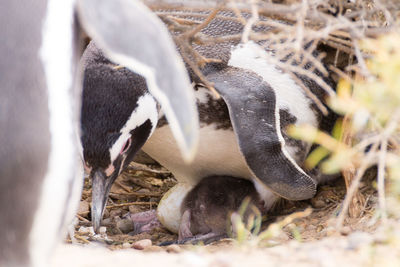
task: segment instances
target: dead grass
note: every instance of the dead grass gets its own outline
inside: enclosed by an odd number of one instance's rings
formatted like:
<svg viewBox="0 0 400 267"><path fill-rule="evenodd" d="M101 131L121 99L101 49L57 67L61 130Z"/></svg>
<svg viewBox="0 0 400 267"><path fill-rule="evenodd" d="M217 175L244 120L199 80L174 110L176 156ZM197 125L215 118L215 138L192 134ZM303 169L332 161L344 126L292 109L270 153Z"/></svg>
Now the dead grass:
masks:
<svg viewBox="0 0 400 267"><path fill-rule="evenodd" d="M309 216L295 220L288 225L284 226L279 235L259 244L272 245L281 245L296 239L303 242L310 242L337 235L348 235L355 231L374 232L379 224L370 220L374 214L374 208L377 202L377 191L372 185L373 178L376 171L372 169L368 172L370 177L365 177L360 188L359 193L365 201L363 206L359 207L358 216L349 217L345 219L344 228L338 232L334 223L342 207L342 203L346 192L346 187L343 179L338 179L330 184L320 186L316 195L313 199L304 201L290 201L282 200L266 217L260 231L266 230L271 223L282 221L290 214L304 210L311 207L313 211ZM155 165L148 165L149 168L153 168L156 172L129 170L119 177L111 190L109 201L103 220L107 228L108 241L103 244L112 250L122 249L124 243L132 244L137 241L150 238L155 246L166 241L172 241L177 239L176 235L169 232L164 227L159 227L148 233L143 233L136 235L128 235L132 229L121 223L128 212L136 213L156 208L161 196L176 183L171 174L159 166ZM95 241L87 234L83 234L79 231L80 227L90 227L90 214L89 210L91 198L90 182L86 181L80 209L77 217L79 221L75 228L79 237L78 242L84 244ZM227 243L226 239L211 244L210 248L211 252L220 246L225 247ZM165 250L165 248L151 246L150 250ZM181 248L188 248L184 244Z"/></svg>

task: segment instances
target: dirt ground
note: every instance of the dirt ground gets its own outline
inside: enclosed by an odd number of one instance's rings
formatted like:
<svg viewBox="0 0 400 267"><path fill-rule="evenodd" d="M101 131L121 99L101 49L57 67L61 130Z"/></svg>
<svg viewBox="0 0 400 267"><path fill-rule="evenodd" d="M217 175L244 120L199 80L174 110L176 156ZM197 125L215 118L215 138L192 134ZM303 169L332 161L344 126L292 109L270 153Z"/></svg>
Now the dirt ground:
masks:
<svg viewBox="0 0 400 267"><path fill-rule="evenodd" d="M369 264L374 265L382 259L389 261L382 266L396 266L400 257L400 247L397 240L395 246L387 246L386 237L379 228L380 222L374 217L377 200L377 193L373 186L373 176L365 178L359 192L365 201L360 208L360 217L346 219L344 228L339 232L335 230L335 218L339 214L345 194L345 185L342 179L338 179L331 183L319 187L317 195L311 200L294 202L286 201L279 203L265 219L262 225L262 230L267 229L270 224L282 220L294 212L300 212L311 206L313 212L308 216L297 219L282 228L278 229L279 233L261 242L251 238L240 245L235 239L225 239L206 245L182 245L158 246L163 242L176 240L177 236L160 226L150 232L133 235L133 226L129 219L124 218L129 212L133 213L155 209L162 195L176 183L171 174L159 165L139 165L135 163L118 178L111 191L103 222L106 227L106 233L100 238L90 233L90 207L91 195L90 182L86 180L78 216L79 221L75 228L75 240L80 246L68 246L63 248L62 257L55 258L59 260L69 254L79 255L81 247L90 248L90 252L86 251L83 255L98 254L102 256L84 257L77 263L64 262L65 266L101 266L109 259L113 264L121 260L121 266L132 260L140 262L142 261L174 266L234 266L246 259L246 264L257 266L269 263L273 266L283 266L289 263L301 266L337 266L334 262L346 266L352 266ZM254 255L258 260L252 264L245 255ZM391 256L378 256L383 251ZM63 266L59 261L56 266ZM74 256L68 259L79 259ZM194 264L197 260L202 264ZM66 243L72 243L69 238ZM394 223L396 230L398 223ZM377 257L372 260L371 255Z"/></svg>

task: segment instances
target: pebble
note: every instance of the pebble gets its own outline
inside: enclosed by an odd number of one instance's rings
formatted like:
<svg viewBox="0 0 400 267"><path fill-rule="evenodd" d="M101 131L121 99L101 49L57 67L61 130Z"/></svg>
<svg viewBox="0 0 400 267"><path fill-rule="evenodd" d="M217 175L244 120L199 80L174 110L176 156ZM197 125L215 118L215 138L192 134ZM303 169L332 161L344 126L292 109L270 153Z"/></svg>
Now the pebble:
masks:
<svg viewBox="0 0 400 267"><path fill-rule="evenodd" d="M135 241L137 242L133 243L132 247L138 250L142 250L148 247L152 246L152 241L149 239L142 239L144 240Z"/></svg>
<svg viewBox="0 0 400 267"><path fill-rule="evenodd" d="M127 233L132 232L134 229L134 224L130 218L128 219L119 219L121 220L117 221L116 226L121 232L126 234Z"/></svg>
<svg viewBox="0 0 400 267"><path fill-rule="evenodd" d="M114 222L118 223L118 222L122 220L119 216L115 216L113 217L112 217Z"/></svg>
<svg viewBox="0 0 400 267"><path fill-rule="evenodd" d="M99 229L99 233L102 234L106 234L106 232L107 228L105 226L101 226Z"/></svg>
<svg viewBox="0 0 400 267"><path fill-rule="evenodd" d="M132 246L129 242L125 242L124 244L123 242L122 248L125 249L131 248Z"/></svg>
<svg viewBox="0 0 400 267"><path fill-rule="evenodd" d="M337 232L336 228L332 226L329 226L325 228L327 236L331 236L336 234Z"/></svg>
<svg viewBox="0 0 400 267"><path fill-rule="evenodd" d="M166 247L166 251L170 253L178 253L182 251L181 247L175 244L171 244L173 245L170 245Z"/></svg>
<svg viewBox="0 0 400 267"><path fill-rule="evenodd" d="M344 226L340 231L341 234L346 236L350 234L352 230L351 229L349 226Z"/></svg>
<svg viewBox="0 0 400 267"><path fill-rule="evenodd" d="M89 227L81 226L78 231L78 233L83 234L88 234L93 235L95 234L93 228L94 227Z"/></svg>
<svg viewBox="0 0 400 267"><path fill-rule="evenodd" d="M88 213L89 211L89 203L86 201L81 201L79 205L78 212L76 213L81 214Z"/></svg>
<svg viewBox="0 0 400 267"><path fill-rule="evenodd" d="M140 207L136 205L133 205L129 206L129 212L133 214L138 213L142 211Z"/></svg>
<svg viewBox="0 0 400 267"><path fill-rule="evenodd" d="M323 229L324 231L324 226L321 224L319 224L316 228L316 232L318 233L322 231Z"/></svg>
<svg viewBox="0 0 400 267"><path fill-rule="evenodd" d="M144 251L149 252L157 252L164 251L164 249L162 247L154 245L152 245L150 246L145 248Z"/></svg>
<svg viewBox="0 0 400 267"><path fill-rule="evenodd" d="M103 219L102 222L103 225L111 225L113 220L111 219L113 218L108 217L110 218Z"/></svg>
<svg viewBox="0 0 400 267"><path fill-rule="evenodd" d="M122 212L122 210L120 209L114 209L110 211L110 215L109 215L110 217L121 216Z"/></svg>
<svg viewBox="0 0 400 267"><path fill-rule="evenodd" d="M138 193L145 193L143 194L147 193L150 193L150 190L146 188L142 188L137 191L135 192Z"/></svg>
<svg viewBox="0 0 400 267"><path fill-rule="evenodd" d="M312 199L311 202L312 206L317 209L325 207L326 205L325 201L324 201L320 199Z"/></svg>

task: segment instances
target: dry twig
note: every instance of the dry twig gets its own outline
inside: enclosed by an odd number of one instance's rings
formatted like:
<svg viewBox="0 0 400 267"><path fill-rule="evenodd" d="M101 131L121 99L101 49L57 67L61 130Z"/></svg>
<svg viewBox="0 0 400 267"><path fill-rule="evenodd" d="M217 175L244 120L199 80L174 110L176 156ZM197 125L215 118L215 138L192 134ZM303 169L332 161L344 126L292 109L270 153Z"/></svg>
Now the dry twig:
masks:
<svg viewBox="0 0 400 267"><path fill-rule="evenodd" d="M131 206L136 205L149 205L151 206L156 203L148 202L128 202L130 203L125 203L117 204L106 206L107 209L111 209L115 208Z"/></svg>
<svg viewBox="0 0 400 267"><path fill-rule="evenodd" d="M346 196L344 201L343 202L341 211L337 219L336 226L339 232L342 228L344 220L354 196L359 186L361 179L363 176L368 167L370 167L376 154L376 149L377 151L378 144L375 143L371 149L366 154L363 158L361 163L356 170L355 175L351 182L350 187L348 188Z"/></svg>

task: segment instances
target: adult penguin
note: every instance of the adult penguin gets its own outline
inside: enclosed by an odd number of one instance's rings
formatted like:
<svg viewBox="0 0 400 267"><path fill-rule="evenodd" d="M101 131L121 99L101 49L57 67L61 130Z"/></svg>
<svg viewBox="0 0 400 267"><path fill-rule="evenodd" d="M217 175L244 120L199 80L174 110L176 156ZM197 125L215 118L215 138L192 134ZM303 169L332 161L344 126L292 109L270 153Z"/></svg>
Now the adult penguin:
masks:
<svg viewBox="0 0 400 267"><path fill-rule="evenodd" d="M207 63L202 70L207 79L212 82L222 98L217 100L210 91L202 86L195 74L191 72L192 82L196 84L195 93L200 119L199 149L192 162L188 165L179 152L179 143L175 142L173 135L175 126L171 121L164 118L164 104L159 105L141 76L113 63L94 43L89 45L83 56L85 71L84 96L82 110L82 137L83 153L87 170L92 174L93 183L92 210L92 220L96 229L98 229L110 187L116 178L129 163L140 148L172 172L178 181L178 185L169 191L162 199L157 210L158 219L170 230L174 232L178 231L181 216L181 203L186 194L204 177L221 175L249 179L253 182L267 209L280 197L293 200L310 199L316 192L317 181L308 175L301 166L310 148L309 144L290 138L285 131L287 124L309 124L318 128L321 120L321 114L305 93L296 79L265 60L270 54L257 44L249 42L243 44L229 42L210 45L195 45L196 51L204 57L220 59L221 63ZM218 37L227 34L240 34L244 26L231 20L221 20L217 18L203 29L203 33ZM303 79L310 90L318 92L322 89L314 82L299 75L299 79ZM146 219L134 214L133 219L142 221ZM102 107L94 113L94 107Z"/></svg>
<svg viewBox="0 0 400 267"><path fill-rule="evenodd" d="M72 220L79 201L83 175L79 162L78 137L81 83L77 63L80 52L80 29L76 14L78 10L80 21L89 35L99 43L108 56L142 74L150 84L154 94L159 94L163 101L170 104L169 116L179 125L177 133L181 137L184 151L190 154L196 139L196 112L190 93L190 87L183 65L177 57L168 33L154 15L139 2L134 0L97 1L91 0L82 0L77 4L71 0L46 0L30 1L3 1L0 10L1 35L0 52L2 58L0 64L0 200L2 204L0 208L0 266L46 266L53 250L65 232L66 225ZM143 50L150 47L155 50L159 49L168 54L161 63L143 55ZM185 103L176 109L176 105L168 101L171 92L182 92L179 100ZM144 22L150 31L146 34L138 31ZM169 70L159 69L162 64L169 64ZM139 40L133 48L131 45L132 40ZM184 117L177 115L177 111L186 113ZM183 132L179 126L184 127L191 130Z"/></svg>

